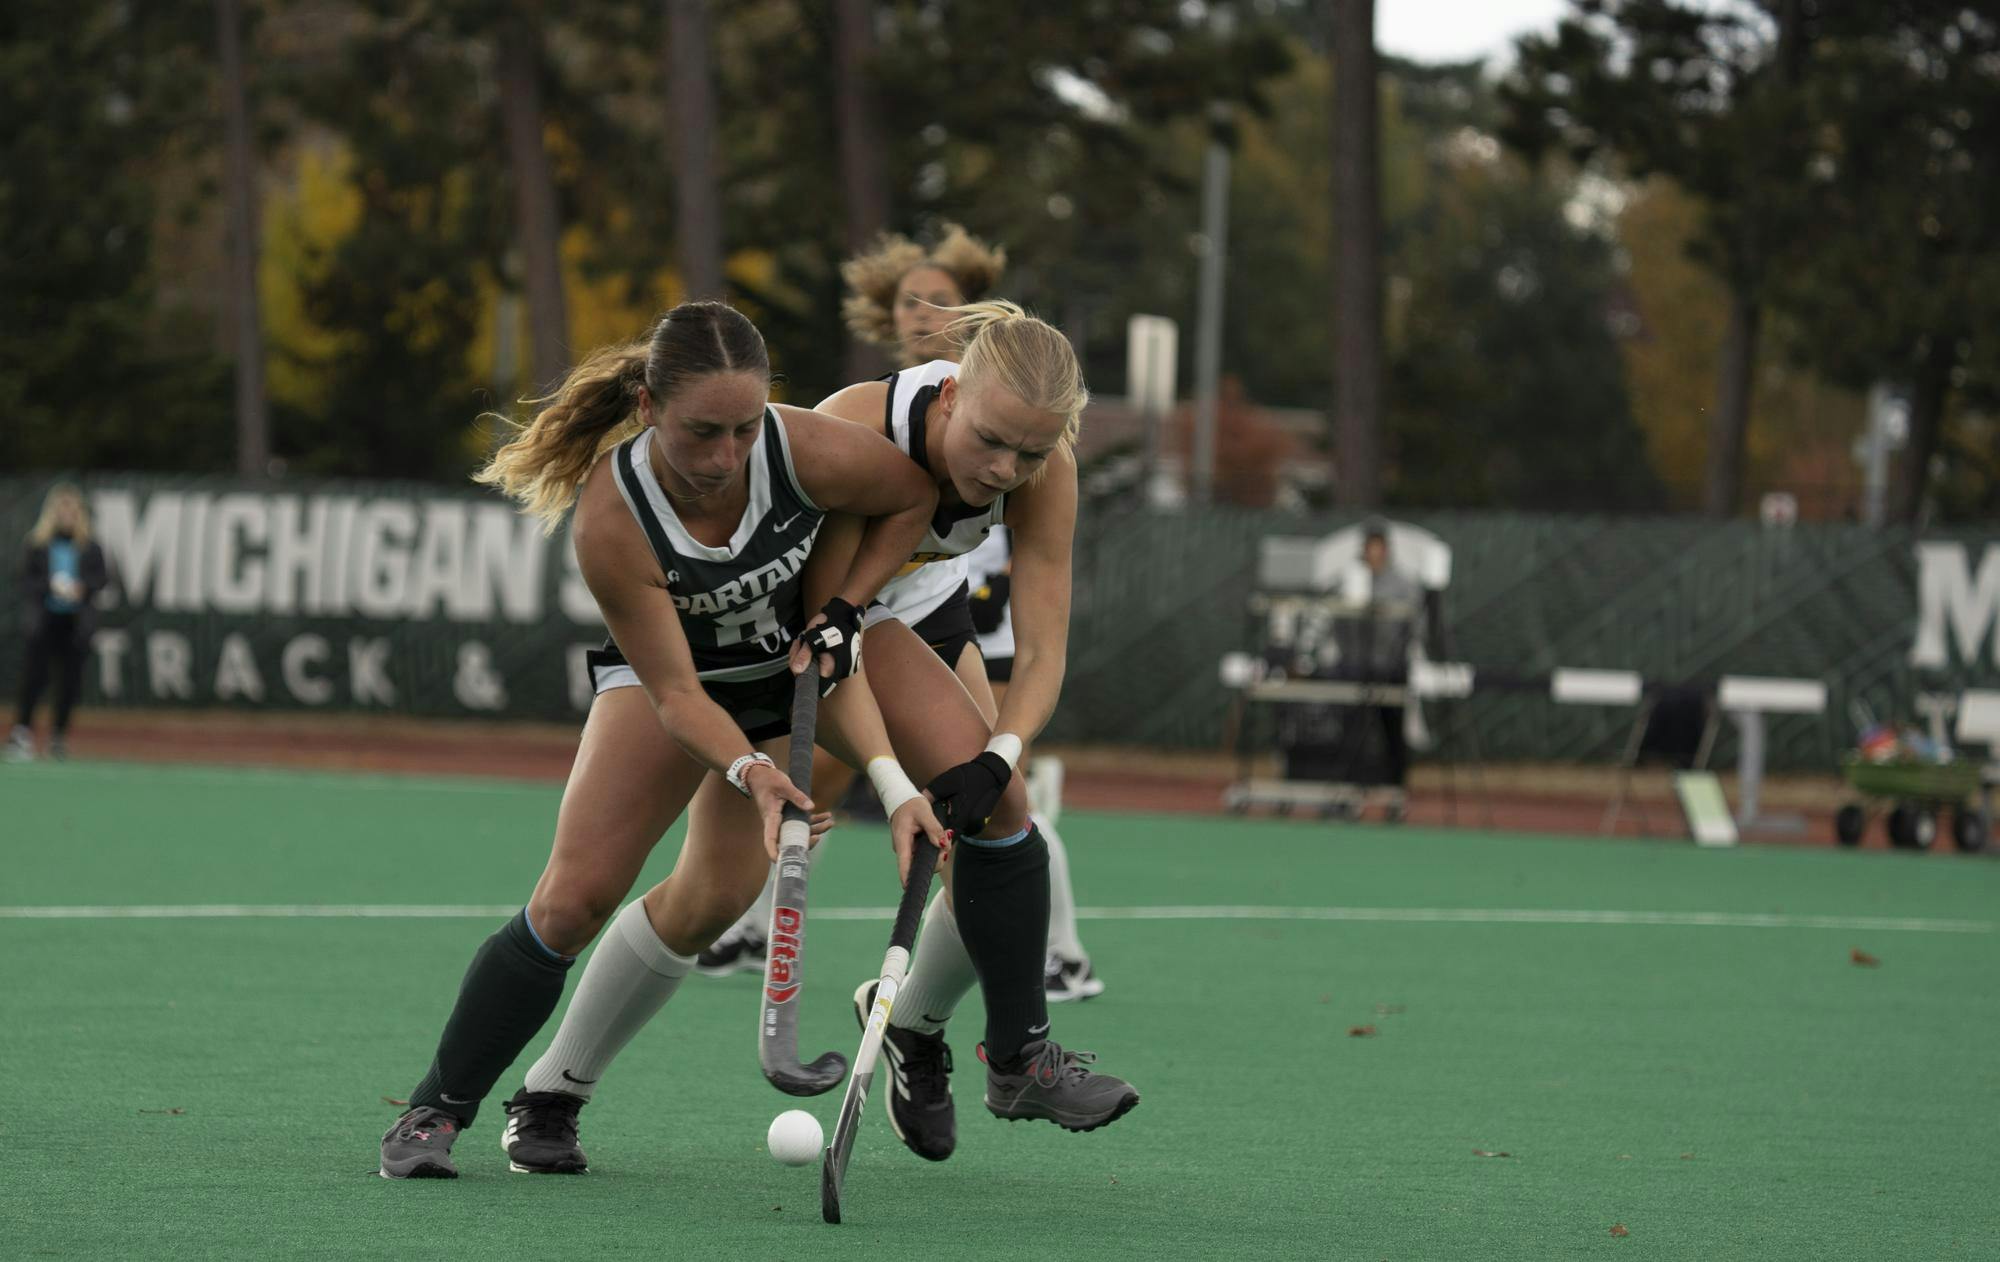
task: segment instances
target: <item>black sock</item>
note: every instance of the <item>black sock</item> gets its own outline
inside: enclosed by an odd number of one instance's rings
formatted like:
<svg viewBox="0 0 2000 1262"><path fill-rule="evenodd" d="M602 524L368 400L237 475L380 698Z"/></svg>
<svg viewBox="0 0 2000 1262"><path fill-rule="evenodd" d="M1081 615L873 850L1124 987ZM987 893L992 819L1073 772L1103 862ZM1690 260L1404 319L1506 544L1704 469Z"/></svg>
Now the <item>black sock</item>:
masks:
<svg viewBox="0 0 2000 1262"><path fill-rule="evenodd" d="M991 1066L1008 1067L1018 1060L1023 1045L1048 1036L1044 976L1050 901L1048 848L1038 829L1031 826L1025 839L1007 847L991 847L962 839L954 849L953 909L959 930L979 980L986 1008L986 1058Z"/></svg>
<svg viewBox="0 0 2000 1262"><path fill-rule="evenodd" d="M430 1068L411 1096L411 1107L432 1106L457 1115L463 1128L471 1125L485 1096L551 1015L559 1000L573 959L554 957L535 937L523 909L481 945L467 971Z"/></svg>

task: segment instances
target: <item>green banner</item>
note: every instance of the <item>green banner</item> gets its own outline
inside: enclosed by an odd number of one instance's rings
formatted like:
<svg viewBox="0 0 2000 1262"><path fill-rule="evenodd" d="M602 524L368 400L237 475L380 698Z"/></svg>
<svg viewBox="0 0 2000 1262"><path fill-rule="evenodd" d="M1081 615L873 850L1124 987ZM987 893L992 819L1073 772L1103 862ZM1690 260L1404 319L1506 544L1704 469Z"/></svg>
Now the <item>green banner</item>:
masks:
<svg viewBox="0 0 2000 1262"><path fill-rule="evenodd" d="M286 484L278 490L219 482L100 476L83 480L96 530L116 580L104 597L85 701L118 706L221 706L266 709L389 711L414 715L561 718L582 714L590 700L582 655L605 637L601 619L575 568L566 533L546 538L536 523L493 495L404 484ZM0 529L22 541L48 483L11 482ZM0 651L18 661L20 627Z"/></svg>
<svg viewBox="0 0 2000 1262"><path fill-rule="evenodd" d="M563 532L549 538L495 495L413 484L333 482L262 483L100 474L81 479L117 581L104 597L86 704L396 712L423 716L578 718L590 703L582 657L604 634ZM1855 701L1882 717L1909 716L1918 693L2000 685L2000 529L1923 534L1840 525L1778 527L1690 520L1419 513L1408 518L1453 548L1452 581L1444 600L1448 655L1492 679L1536 676L1557 667L1634 669L1651 681L1703 683L1725 674L1813 678L1828 684L1827 713L1773 720L1772 765L1825 768L1851 740ZM1264 537L1324 535L1352 521L1221 510L1195 514L1090 512L1079 525L1069 671L1049 741L1213 748L1222 741L1231 695L1217 677L1220 656L1255 643L1249 605ZM1429 714L1449 752L1495 759L1604 759L1623 743L1630 712L1555 705L1531 692L1483 687L1454 711ZM53 478L0 480L0 536L19 550ZM0 687L16 687L23 629L19 617L0 623Z"/></svg>

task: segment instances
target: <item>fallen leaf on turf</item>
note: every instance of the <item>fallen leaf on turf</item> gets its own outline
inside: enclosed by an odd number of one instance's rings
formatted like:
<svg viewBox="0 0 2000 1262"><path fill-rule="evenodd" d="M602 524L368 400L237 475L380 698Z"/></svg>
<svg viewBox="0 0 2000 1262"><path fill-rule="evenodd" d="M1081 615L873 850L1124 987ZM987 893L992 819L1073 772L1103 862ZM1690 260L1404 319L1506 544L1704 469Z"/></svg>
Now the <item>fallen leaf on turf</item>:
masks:
<svg viewBox="0 0 2000 1262"><path fill-rule="evenodd" d="M1373 1011L1379 1015L1391 1015L1400 1014L1406 1012L1406 1006L1401 1004L1376 1004Z"/></svg>
<svg viewBox="0 0 2000 1262"><path fill-rule="evenodd" d="M1118 1181L1115 1176L1110 1176L1110 1184L1116 1185Z"/></svg>
<svg viewBox="0 0 2000 1262"><path fill-rule="evenodd" d="M1371 1024L1350 1027L1348 1033L1350 1037L1373 1037L1377 1032L1376 1027Z"/></svg>
<svg viewBox="0 0 2000 1262"><path fill-rule="evenodd" d="M145 1114L168 1115L182 1115L186 1112L185 1108L177 1107L172 1108L160 1109L141 1109L138 1113Z"/></svg>
<svg viewBox="0 0 2000 1262"><path fill-rule="evenodd" d="M394 1098L385 1095L381 1097L382 1102L400 1108L408 1108L411 1103L407 1100Z"/></svg>
<svg viewBox="0 0 2000 1262"><path fill-rule="evenodd" d="M1632 1158L1631 1154L1619 1154L1617 1159L1622 1160L1631 1160Z"/></svg>
<svg viewBox="0 0 2000 1262"><path fill-rule="evenodd" d="M1626 1237L1630 1235L1629 1230L1622 1224L1614 1224L1610 1229L1610 1235L1617 1237Z"/></svg>
<svg viewBox="0 0 2000 1262"><path fill-rule="evenodd" d="M1489 1151L1481 1149L1473 1149L1473 1155L1484 1158L1510 1158L1512 1153L1504 1151Z"/></svg>
<svg viewBox="0 0 2000 1262"><path fill-rule="evenodd" d="M1691 1152L1681 1154L1680 1159L1683 1160L1692 1160L1695 1158L1695 1154Z"/></svg>
<svg viewBox="0 0 2000 1262"><path fill-rule="evenodd" d="M1864 967L1880 967L1881 959L1875 957L1859 948L1851 948L1850 959L1853 964Z"/></svg>
<svg viewBox="0 0 2000 1262"><path fill-rule="evenodd" d="M773 1212L782 1212L782 1205L774 1205L772 1208Z"/></svg>
<svg viewBox="0 0 2000 1262"><path fill-rule="evenodd" d="M1326 1004L1330 1002L1330 994L1322 994L1318 996L1318 1002L1321 1004Z"/></svg>

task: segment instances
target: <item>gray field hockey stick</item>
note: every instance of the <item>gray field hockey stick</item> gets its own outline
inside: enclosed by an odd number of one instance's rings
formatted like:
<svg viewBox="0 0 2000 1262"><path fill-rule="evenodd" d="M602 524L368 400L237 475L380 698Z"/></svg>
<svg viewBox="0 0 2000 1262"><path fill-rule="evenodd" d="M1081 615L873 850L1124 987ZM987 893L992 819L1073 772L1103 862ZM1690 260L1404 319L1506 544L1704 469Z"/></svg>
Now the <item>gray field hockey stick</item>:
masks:
<svg viewBox="0 0 2000 1262"><path fill-rule="evenodd" d="M807 1066L800 1063L797 1046L798 1001L801 989L809 865L810 819L806 812L787 802L779 829L779 851L759 1021L759 1060L765 1078L779 1090L795 1096L814 1096L837 1087L848 1069L843 1055L829 1050ZM796 677L788 771L794 786L810 785L820 680L816 659Z"/></svg>
<svg viewBox="0 0 2000 1262"><path fill-rule="evenodd" d="M894 926L871 1008L831 1141L824 1151L822 1174L822 1215L827 1224L842 1222L842 1186L894 1001L908 971L911 951L926 905L939 850L920 836L911 856L910 872L897 909Z"/></svg>

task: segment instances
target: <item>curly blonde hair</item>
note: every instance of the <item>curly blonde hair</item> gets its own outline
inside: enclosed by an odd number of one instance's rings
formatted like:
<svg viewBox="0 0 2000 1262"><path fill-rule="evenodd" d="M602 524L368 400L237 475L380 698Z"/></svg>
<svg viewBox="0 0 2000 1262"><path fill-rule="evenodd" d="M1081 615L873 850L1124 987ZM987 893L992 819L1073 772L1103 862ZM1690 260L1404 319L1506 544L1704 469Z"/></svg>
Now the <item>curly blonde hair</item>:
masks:
<svg viewBox="0 0 2000 1262"><path fill-rule="evenodd" d="M901 280L917 267L935 267L950 275L968 304L978 302L997 284L1006 266L1006 251L972 236L959 224L946 223L944 237L929 251L901 234L882 234L873 249L844 262L840 271L851 291L843 304L843 314L850 332L860 339L899 353L903 350L896 334L893 309Z"/></svg>

